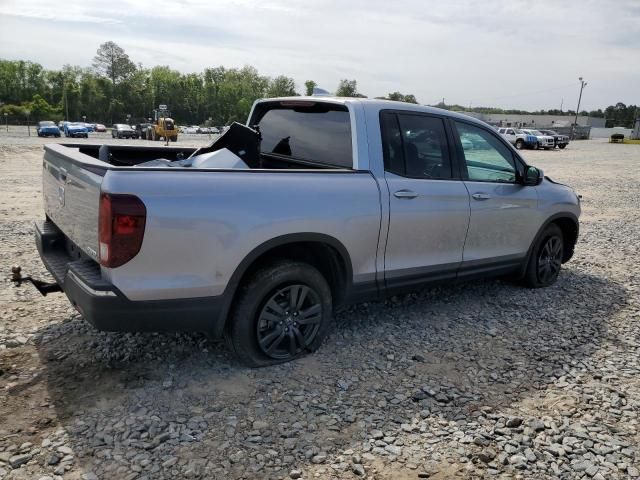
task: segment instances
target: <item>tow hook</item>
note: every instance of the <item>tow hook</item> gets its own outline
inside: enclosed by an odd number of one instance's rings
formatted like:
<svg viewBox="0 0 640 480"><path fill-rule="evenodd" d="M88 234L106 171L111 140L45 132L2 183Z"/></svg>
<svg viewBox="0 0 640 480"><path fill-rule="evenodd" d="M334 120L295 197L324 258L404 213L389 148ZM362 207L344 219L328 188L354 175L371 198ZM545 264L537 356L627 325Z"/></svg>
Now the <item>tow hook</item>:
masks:
<svg viewBox="0 0 640 480"><path fill-rule="evenodd" d="M28 282L32 283L34 287L38 290L41 295L45 296L49 293L61 292L62 290L60 286L56 283L50 283L32 278L32 276L22 277L21 270L21 266L12 266L11 270L12 274L12 281L16 283L18 287L21 286L23 282Z"/></svg>

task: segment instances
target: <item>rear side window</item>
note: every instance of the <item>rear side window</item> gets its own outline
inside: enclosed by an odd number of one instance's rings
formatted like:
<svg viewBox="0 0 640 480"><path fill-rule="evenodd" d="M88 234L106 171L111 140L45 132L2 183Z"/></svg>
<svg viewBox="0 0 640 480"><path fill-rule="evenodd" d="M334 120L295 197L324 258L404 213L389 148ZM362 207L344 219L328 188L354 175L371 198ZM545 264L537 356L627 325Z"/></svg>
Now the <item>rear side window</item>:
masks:
<svg viewBox="0 0 640 480"><path fill-rule="evenodd" d="M443 120L439 118L423 115L383 112L381 116L381 121L383 144L383 152L386 171L410 178L429 179L450 179L452 175L448 145Z"/></svg>
<svg viewBox="0 0 640 480"><path fill-rule="evenodd" d="M292 107L284 107L279 105L266 111L258 121L258 125L262 136L260 151L264 154L274 154L312 162L353 169L350 116L346 107L339 105L323 104L319 103L308 106Z"/></svg>

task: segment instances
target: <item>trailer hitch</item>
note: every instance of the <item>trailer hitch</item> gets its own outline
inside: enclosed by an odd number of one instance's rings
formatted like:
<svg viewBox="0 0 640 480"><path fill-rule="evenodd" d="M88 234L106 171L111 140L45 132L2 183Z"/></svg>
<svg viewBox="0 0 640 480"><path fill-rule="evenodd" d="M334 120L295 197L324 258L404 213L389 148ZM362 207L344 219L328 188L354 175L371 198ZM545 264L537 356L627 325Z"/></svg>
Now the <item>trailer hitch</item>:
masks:
<svg viewBox="0 0 640 480"><path fill-rule="evenodd" d="M21 286L23 282L30 282L38 291L41 295L45 296L49 293L61 292L62 288L56 283L51 283L35 279L30 276L22 277L21 270L21 266L12 266L11 270L12 274L12 281L16 283L18 287Z"/></svg>

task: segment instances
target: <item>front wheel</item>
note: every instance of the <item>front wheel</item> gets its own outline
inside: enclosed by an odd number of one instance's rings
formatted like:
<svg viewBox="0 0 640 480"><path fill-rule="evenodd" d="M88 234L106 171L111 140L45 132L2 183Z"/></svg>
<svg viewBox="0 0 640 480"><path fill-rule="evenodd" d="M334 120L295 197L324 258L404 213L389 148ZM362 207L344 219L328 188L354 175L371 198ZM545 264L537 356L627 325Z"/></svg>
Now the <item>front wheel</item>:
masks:
<svg viewBox="0 0 640 480"><path fill-rule="evenodd" d="M289 261L279 261L256 272L241 288L226 329L225 337L230 348L241 362L252 367L260 367L289 361L315 350L319 347L329 328L332 315L332 297L330 288L322 274L315 268L305 263Z"/></svg>
<svg viewBox="0 0 640 480"><path fill-rule="evenodd" d="M559 148L562 149L566 148L567 144L562 144L558 145Z"/></svg>
<svg viewBox="0 0 640 480"><path fill-rule="evenodd" d="M170 140L173 142L177 142L177 137L170 137Z"/></svg>
<svg viewBox="0 0 640 480"><path fill-rule="evenodd" d="M524 278L525 285L531 288L539 288L549 286L556 282L560 272L563 258L563 237L561 229L556 224L550 224L543 232L533 247L528 263Z"/></svg>

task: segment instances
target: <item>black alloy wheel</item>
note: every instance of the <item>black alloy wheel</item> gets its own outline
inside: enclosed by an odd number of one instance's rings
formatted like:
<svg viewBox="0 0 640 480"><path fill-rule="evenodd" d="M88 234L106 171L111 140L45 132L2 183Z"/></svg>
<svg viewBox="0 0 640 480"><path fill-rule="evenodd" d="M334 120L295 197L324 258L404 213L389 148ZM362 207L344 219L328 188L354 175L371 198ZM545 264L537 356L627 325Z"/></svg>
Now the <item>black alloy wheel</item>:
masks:
<svg viewBox="0 0 640 480"><path fill-rule="evenodd" d="M322 305L319 295L309 286L301 284L293 284L277 290L265 303L258 316L257 329L257 338L261 351L270 358L284 360L295 357L307 349L308 345L312 344L320 328L322 317Z"/></svg>
<svg viewBox="0 0 640 480"><path fill-rule="evenodd" d="M562 261L563 247L561 238L557 236L551 236L546 241L540 250L537 263L537 274L541 283L546 284L553 282L560 272Z"/></svg>

